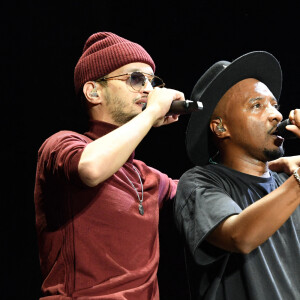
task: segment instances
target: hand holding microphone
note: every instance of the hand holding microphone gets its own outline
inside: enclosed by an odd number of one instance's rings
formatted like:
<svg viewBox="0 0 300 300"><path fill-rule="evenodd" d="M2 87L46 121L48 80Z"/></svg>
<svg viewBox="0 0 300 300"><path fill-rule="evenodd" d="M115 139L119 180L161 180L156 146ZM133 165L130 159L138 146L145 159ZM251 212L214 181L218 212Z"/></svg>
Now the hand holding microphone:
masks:
<svg viewBox="0 0 300 300"><path fill-rule="evenodd" d="M178 90L163 88L156 88L147 95L147 103L144 103L143 110L149 111L155 114L153 116L157 118L154 122L152 126L155 127L159 127L163 125L168 125L177 121L178 121L178 116L182 114L188 114L203 108L202 102L193 101L189 100L185 100L184 94Z"/></svg>

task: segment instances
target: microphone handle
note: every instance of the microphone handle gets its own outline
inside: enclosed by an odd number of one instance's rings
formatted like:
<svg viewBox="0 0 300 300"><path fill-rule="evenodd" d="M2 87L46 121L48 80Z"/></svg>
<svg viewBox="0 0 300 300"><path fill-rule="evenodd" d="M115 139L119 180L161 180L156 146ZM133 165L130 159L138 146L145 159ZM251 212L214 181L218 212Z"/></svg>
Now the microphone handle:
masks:
<svg viewBox="0 0 300 300"><path fill-rule="evenodd" d="M294 139L298 138L294 133L288 130L286 130L286 126L288 125L292 125L289 119L287 119L278 124L277 128L278 134L284 138L285 139Z"/></svg>
<svg viewBox="0 0 300 300"><path fill-rule="evenodd" d="M188 114L203 109L203 105L202 102L189 100L183 100L185 101L177 100L176 100L171 103L170 109L166 115L166 116L174 114Z"/></svg>
<svg viewBox="0 0 300 300"><path fill-rule="evenodd" d="M166 115L167 116L174 114L180 114L178 115L184 114L188 114L203 109L203 105L202 102L189 100L174 100L171 104L170 108ZM146 108L147 104L145 104L143 108L143 110Z"/></svg>

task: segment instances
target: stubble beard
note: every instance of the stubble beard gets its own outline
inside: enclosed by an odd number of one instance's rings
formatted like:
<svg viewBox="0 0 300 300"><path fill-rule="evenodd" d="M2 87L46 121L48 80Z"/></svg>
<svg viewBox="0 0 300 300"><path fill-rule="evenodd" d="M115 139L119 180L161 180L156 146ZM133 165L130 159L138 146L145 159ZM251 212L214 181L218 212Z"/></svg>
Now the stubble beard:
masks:
<svg viewBox="0 0 300 300"><path fill-rule="evenodd" d="M283 156L284 156L284 150L283 146L280 146L279 148L275 150L271 150L265 149L263 151L265 158L266 156L267 161L271 161L279 158Z"/></svg>
<svg viewBox="0 0 300 300"><path fill-rule="evenodd" d="M106 93L105 98L106 98L106 102L109 113L116 124L123 125L128 122L135 117L138 113L132 109L130 110L125 106L127 106L125 101L117 96L113 97L108 93ZM135 102L134 100L133 103Z"/></svg>

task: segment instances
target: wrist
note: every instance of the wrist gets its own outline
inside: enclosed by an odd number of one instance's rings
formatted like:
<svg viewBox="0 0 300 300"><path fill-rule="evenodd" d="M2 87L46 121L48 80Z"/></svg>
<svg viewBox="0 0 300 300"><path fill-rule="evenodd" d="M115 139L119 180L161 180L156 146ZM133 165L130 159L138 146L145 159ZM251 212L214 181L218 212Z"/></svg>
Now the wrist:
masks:
<svg viewBox="0 0 300 300"><path fill-rule="evenodd" d="M300 168L299 166L298 168L294 170L293 175L297 182L300 188L300 176L298 172Z"/></svg>

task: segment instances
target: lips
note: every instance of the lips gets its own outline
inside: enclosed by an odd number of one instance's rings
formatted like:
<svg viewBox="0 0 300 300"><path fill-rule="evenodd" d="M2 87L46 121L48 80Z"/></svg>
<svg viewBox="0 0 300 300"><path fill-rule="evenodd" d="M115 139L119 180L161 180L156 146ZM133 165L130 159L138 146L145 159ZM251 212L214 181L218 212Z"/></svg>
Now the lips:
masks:
<svg viewBox="0 0 300 300"><path fill-rule="evenodd" d="M279 147L283 144L284 140L284 138L279 135L279 132L277 126L276 127L273 131L273 128L272 131L271 129L269 133L275 138L274 143L277 147Z"/></svg>
<svg viewBox="0 0 300 300"><path fill-rule="evenodd" d="M143 97L135 101L136 104L146 104L147 102L147 98L145 97Z"/></svg>
<svg viewBox="0 0 300 300"><path fill-rule="evenodd" d="M284 140L284 138L280 136L276 136L276 138L274 142L274 144L278 147L279 147L283 144Z"/></svg>
<svg viewBox="0 0 300 300"><path fill-rule="evenodd" d="M147 102L147 98L143 97L144 98L141 98L135 101L135 105L136 104L142 107L142 111L143 110L146 108Z"/></svg>

